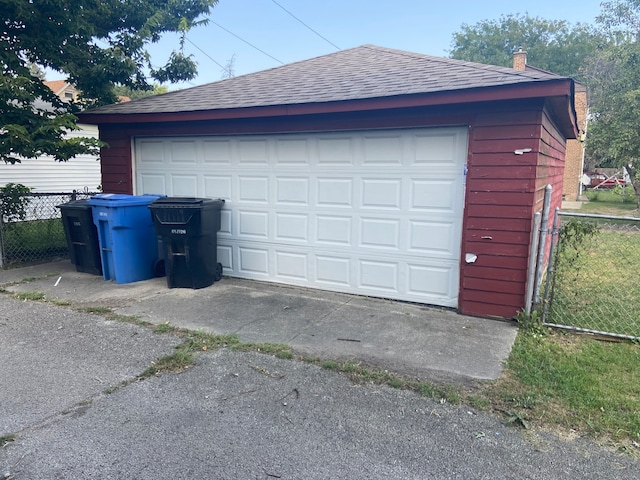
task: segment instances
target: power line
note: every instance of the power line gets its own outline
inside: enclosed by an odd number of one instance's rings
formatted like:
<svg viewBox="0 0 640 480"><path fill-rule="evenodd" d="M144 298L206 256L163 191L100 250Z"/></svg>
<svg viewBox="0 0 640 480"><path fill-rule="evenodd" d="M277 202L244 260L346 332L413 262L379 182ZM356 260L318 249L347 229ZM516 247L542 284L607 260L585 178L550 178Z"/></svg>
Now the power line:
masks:
<svg viewBox="0 0 640 480"><path fill-rule="evenodd" d="M271 0L275 4L296 20L318 36L334 47L338 50L342 49L322 35L308 25L289 11L275 0Z"/></svg>
<svg viewBox="0 0 640 480"><path fill-rule="evenodd" d="M252 44L246 40L225 28L213 21L211 20L209 21L223 30L237 38L248 45L262 53L267 56L276 61L282 65L284 65L284 62L283 62L264 51Z"/></svg>
<svg viewBox="0 0 640 480"><path fill-rule="evenodd" d="M225 71L230 74L231 74L230 70L226 67L221 64L213 58L206 52L197 45L192 41L189 38L185 37L186 40L198 50L202 53L217 65L223 69Z"/></svg>

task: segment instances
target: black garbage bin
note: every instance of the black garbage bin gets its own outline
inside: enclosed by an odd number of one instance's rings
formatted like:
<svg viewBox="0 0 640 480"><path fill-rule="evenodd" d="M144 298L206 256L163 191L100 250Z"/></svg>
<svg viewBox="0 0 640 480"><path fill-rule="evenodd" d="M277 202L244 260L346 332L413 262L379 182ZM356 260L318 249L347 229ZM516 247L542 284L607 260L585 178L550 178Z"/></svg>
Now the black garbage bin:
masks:
<svg viewBox="0 0 640 480"><path fill-rule="evenodd" d="M203 288L211 285L222 278L222 265L217 262L217 233L220 229L221 211L224 199L217 199L186 197L163 197L148 205L152 214L157 235L162 238L162 245L164 256L164 266L168 288Z"/></svg>
<svg viewBox="0 0 640 480"><path fill-rule="evenodd" d="M98 235L96 226L93 221L91 205L87 205L87 200L74 200L67 203L56 206L61 210L63 225L64 229L71 262L75 265L77 271L87 273L98 275L102 275L102 268Z"/></svg>

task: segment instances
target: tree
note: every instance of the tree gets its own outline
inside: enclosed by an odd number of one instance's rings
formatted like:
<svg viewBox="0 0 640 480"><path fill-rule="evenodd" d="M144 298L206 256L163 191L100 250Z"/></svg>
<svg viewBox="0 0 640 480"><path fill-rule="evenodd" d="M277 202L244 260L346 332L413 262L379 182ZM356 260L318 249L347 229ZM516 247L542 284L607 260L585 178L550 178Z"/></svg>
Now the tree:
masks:
<svg viewBox="0 0 640 480"><path fill-rule="evenodd" d="M453 33L452 46L450 53L451 58L508 67L513 66L513 53L522 47L528 53L528 63L542 69L558 74L580 79L582 75L581 68L584 64L585 59L592 55L603 39L600 33L590 25L582 24L572 25L563 20L548 20L537 17L531 17L527 14L502 15L499 20L483 20L473 25L463 24L460 32Z"/></svg>
<svg viewBox="0 0 640 480"><path fill-rule="evenodd" d="M121 85L116 85L114 88L114 94L120 97L124 96L132 100L135 100L155 95L167 93L168 89L166 86L154 83L151 89L133 89L133 88Z"/></svg>
<svg viewBox="0 0 640 480"><path fill-rule="evenodd" d="M96 153L101 142L88 138L65 139L65 131L77 128L75 114L81 109L117 102L114 85L121 85L137 90L150 90L154 88L144 73L149 70L152 81L167 82L189 80L196 76L196 63L183 53L185 34L192 27L207 22L198 18L209 13L218 0L139 0L133 1L111 0L0 0L2 31L0 35L0 159L12 163L46 154L60 161L65 161L81 153ZM53 94L32 69L32 65L61 72L82 93L77 103L63 101ZM181 33L180 48L171 52L164 66L154 68L145 47L156 42L168 32Z"/></svg>
<svg viewBox="0 0 640 480"><path fill-rule="evenodd" d="M228 60L225 65L221 70L221 79L227 79L235 77L235 72L234 68L236 55L235 56L235 52Z"/></svg>
<svg viewBox="0 0 640 480"><path fill-rule="evenodd" d="M625 167L631 179L636 196L636 203L640 210L640 131L638 127L640 121L640 0L615 0L602 4L602 13L596 19L609 41L587 65L586 72L591 90L591 118L586 147L589 160L595 164L620 168Z"/></svg>

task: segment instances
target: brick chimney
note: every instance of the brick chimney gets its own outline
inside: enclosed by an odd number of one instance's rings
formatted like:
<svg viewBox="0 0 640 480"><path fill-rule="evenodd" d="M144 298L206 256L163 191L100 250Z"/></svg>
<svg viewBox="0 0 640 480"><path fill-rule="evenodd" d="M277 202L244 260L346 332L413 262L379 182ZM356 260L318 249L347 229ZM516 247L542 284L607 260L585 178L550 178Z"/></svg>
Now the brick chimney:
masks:
<svg viewBox="0 0 640 480"><path fill-rule="evenodd" d="M519 47L518 51L514 52L513 57L513 69L523 71L526 69L527 57L527 52L520 48Z"/></svg>

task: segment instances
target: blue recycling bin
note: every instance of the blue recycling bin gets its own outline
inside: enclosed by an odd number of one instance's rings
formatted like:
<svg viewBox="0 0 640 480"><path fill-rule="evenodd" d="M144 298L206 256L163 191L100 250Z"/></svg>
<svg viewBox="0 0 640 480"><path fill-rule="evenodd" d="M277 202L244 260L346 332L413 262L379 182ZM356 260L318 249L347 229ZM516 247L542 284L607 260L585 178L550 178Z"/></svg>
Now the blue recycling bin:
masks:
<svg viewBox="0 0 640 480"><path fill-rule="evenodd" d="M121 194L99 194L86 201L92 208L93 221L97 228L101 257L103 276L104 280L113 280L119 284L130 283L155 277L155 269L158 258L158 240L155 232L153 220L149 210L148 205L163 195L149 195L137 196Z"/></svg>

